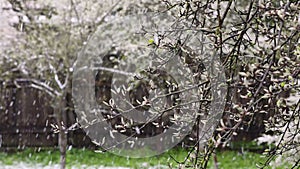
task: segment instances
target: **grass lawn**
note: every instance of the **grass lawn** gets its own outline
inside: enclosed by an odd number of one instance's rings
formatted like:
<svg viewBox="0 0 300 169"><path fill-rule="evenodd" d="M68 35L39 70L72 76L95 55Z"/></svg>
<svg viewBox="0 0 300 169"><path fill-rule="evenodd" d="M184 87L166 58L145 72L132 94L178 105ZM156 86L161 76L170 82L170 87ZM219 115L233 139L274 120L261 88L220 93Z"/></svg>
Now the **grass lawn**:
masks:
<svg viewBox="0 0 300 169"><path fill-rule="evenodd" d="M134 168L140 169L141 168L148 168L151 166L165 165L164 166L170 165L175 167L176 163L170 156L170 155L178 161L183 161L187 154L187 150L179 149L174 149L170 151L159 156L147 158L136 159L132 159L124 157L117 156L108 152L102 153L97 153L91 150L83 149L75 149L73 148L67 152L67 167L70 168L73 166L78 166L83 165L92 166L96 165L103 166L118 166ZM59 151L54 149L42 149L38 151L35 149L25 149L24 151L14 152L8 153L0 152L0 163L9 165L15 162L22 161L28 163L40 163L44 165L55 164L59 163ZM256 163L263 162L264 158L261 154L246 152L242 154L235 151L221 151L217 153L217 158L219 165L219 169L243 169L241 168L249 169L256 168ZM213 163L211 159L209 163L209 168L213 168Z"/></svg>

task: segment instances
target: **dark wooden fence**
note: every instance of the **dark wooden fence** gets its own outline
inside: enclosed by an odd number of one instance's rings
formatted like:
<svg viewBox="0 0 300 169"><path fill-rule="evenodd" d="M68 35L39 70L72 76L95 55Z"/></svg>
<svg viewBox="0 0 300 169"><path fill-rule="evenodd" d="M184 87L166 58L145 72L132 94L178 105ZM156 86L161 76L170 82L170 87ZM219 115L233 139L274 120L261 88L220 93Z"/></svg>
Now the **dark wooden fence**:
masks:
<svg viewBox="0 0 300 169"><path fill-rule="evenodd" d="M36 89L30 88L26 82L17 87L15 84L4 85L0 82L0 148L15 147L23 148L24 147L35 147L39 146L46 147L50 147L57 146L58 143L57 134L55 134L51 125L56 123L55 119L53 116L53 110L49 104L51 99L44 93ZM89 138L82 130L79 129L68 133L68 144L77 147L94 147ZM263 126L254 125L247 131L240 131L235 138L236 141L243 140L250 140L258 136L264 130ZM75 122L75 113L70 111L67 116L67 122L69 126Z"/></svg>
<svg viewBox="0 0 300 169"><path fill-rule="evenodd" d="M8 85L0 85L0 147L16 147L23 148L21 147L41 146L45 147L52 146L56 146L58 142L57 135L53 131L51 125L56 123L55 119L53 116L53 110L49 104L49 97L39 90L28 87L29 86L25 84L21 84L21 86L16 87L13 83ZM80 146L88 146L92 145L89 139L82 130L77 130L69 133L69 137L68 139L69 145ZM71 123L75 121L75 116L68 116L67 122Z"/></svg>

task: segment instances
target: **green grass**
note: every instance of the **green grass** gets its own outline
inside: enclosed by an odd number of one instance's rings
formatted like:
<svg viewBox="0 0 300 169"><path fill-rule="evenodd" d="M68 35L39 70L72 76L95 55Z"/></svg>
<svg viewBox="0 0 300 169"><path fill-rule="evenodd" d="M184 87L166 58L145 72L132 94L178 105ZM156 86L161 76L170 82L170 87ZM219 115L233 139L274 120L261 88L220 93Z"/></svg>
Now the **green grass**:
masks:
<svg viewBox="0 0 300 169"><path fill-rule="evenodd" d="M147 158L133 159L119 156L112 154L108 152L102 153L97 153L91 150L83 149L75 149L73 148L67 152L67 167L71 169L71 163L73 167L74 166L86 165L91 166L91 165L112 166L120 166L134 168L142 168L143 165L145 169L150 167L148 166L167 165L176 166L176 162L170 157L170 155L178 161L183 161L187 154L187 150L179 149L173 149L168 152L158 156ZM52 149L43 149L38 151L35 149L27 149L18 152L14 152L8 153L0 152L0 163L10 165L16 162L22 161L28 163L40 163L46 165L51 164L55 164L59 163L59 154L58 150ZM235 151L222 151L217 153L217 158L219 165L219 169L232 169L230 168L239 169L252 169L256 168L256 164L264 161L264 157L260 154L248 152L245 152L242 154ZM213 163L211 159L208 168L213 168Z"/></svg>
<svg viewBox="0 0 300 169"><path fill-rule="evenodd" d="M87 165L89 166L93 165L110 166L119 166L135 168L141 168L141 166L145 166L146 169L150 166L164 165L173 164L175 167L175 162L170 157L170 155L177 159L183 159L187 155L187 151L181 150L182 151L176 150L172 150L167 153L164 153L163 155L146 158L133 159L119 156L112 154L108 152L102 153L97 153L91 150L85 149L73 149L68 151L67 152L67 167L70 168L70 163L73 166ZM8 153L0 152L0 163L10 165L17 161L22 161L28 163L40 163L44 165L55 164L59 163L59 151L55 149L42 149L38 151L35 149L29 148L22 151L12 152Z"/></svg>

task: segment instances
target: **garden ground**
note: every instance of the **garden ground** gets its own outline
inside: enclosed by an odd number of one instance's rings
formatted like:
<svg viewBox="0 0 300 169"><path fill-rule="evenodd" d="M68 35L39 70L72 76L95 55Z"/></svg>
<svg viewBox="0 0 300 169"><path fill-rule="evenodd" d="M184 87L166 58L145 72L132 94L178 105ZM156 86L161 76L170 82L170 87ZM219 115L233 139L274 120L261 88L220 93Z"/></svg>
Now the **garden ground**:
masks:
<svg viewBox="0 0 300 169"><path fill-rule="evenodd" d="M167 166L175 167L177 163L173 159L173 158L180 162L184 160L188 152L187 150L181 149L174 149L159 156L149 158L133 159L118 156L108 153L97 153L91 150L85 149L77 149L73 148L67 151L67 168L72 169L114 169L137 168L154 168L168 168ZM30 148L22 151L6 152L0 153L0 169L11 169L15 168L22 169L27 169L31 168L40 169L54 169L59 168L59 151L51 148L47 149L34 149ZM220 169L234 168L239 169L252 169L256 168L258 164L264 162L265 158L262 154L250 152L228 151L217 151L217 158ZM208 168L213 168L213 162L211 159L209 162Z"/></svg>

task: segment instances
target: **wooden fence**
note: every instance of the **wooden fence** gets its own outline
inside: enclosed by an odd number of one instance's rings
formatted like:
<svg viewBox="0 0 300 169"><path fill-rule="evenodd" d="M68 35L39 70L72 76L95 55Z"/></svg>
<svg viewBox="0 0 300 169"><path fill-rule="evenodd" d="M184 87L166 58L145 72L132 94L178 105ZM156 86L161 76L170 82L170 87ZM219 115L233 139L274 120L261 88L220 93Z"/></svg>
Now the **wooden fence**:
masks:
<svg viewBox="0 0 300 169"><path fill-rule="evenodd" d="M53 116L53 110L49 104L49 97L39 90L28 87L25 83L17 87L13 84L7 85L0 85L0 148L13 147L23 148L24 147L36 147L40 146L45 147L50 147L57 146L58 142L57 136L50 125L55 123L55 119ZM84 132L85 131L79 129L68 133L68 144L77 147L94 147L89 138ZM250 130L246 131L240 131L234 140L238 141L243 140L250 140L258 136L264 130L263 126L255 126L250 126ZM67 119L67 125L72 125L75 121L75 116L74 112L68 112Z"/></svg>
<svg viewBox="0 0 300 169"><path fill-rule="evenodd" d="M55 124L55 119L53 116L53 110L49 104L50 98L42 92L36 89L31 88L24 84L17 88L14 84L4 86L0 84L0 147L16 147L23 148L21 147L41 146L45 147L52 146L56 146L58 142L57 135L53 131L51 124ZM80 146L88 146L92 145L89 139L82 130L77 130L69 133L68 141L69 145ZM67 122L71 123L75 121L75 116L68 116Z"/></svg>

